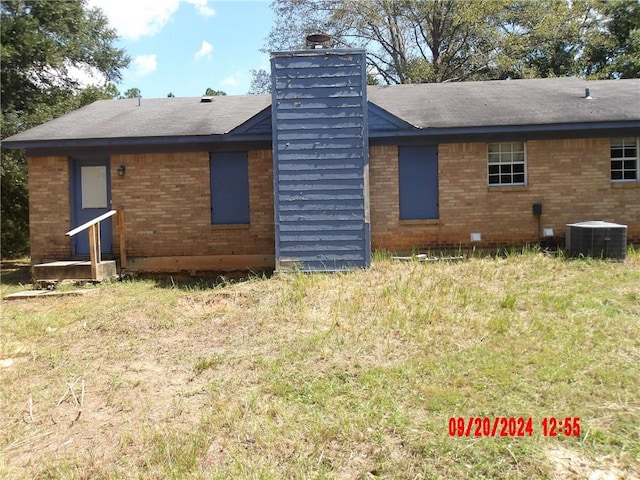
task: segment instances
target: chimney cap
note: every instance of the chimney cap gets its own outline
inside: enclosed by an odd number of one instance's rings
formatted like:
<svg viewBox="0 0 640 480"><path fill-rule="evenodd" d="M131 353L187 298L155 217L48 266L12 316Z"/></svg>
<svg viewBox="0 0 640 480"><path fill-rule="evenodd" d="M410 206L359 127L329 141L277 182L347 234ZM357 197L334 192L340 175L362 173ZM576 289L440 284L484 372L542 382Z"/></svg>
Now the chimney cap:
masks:
<svg viewBox="0 0 640 480"><path fill-rule="evenodd" d="M321 33L317 33L315 34L311 34L306 37L306 45L308 49L313 49L322 48L326 49L330 48L331 38L329 35Z"/></svg>

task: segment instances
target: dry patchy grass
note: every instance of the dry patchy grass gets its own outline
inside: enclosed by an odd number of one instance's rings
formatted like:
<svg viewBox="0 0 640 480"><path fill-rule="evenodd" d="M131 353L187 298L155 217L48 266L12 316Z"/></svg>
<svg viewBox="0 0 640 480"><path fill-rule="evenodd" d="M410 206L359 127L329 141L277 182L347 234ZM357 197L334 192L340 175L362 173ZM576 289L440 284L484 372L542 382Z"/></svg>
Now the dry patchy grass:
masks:
<svg viewBox="0 0 640 480"><path fill-rule="evenodd" d="M623 263L572 261L530 253L499 258L475 258L459 263L396 263L380 259L371 270L332 274L289 273L208 288L136 280L102 285L90 296L22 300L2 303L2 408L0 412L0 476L11 478L304 478L349 479L388 478L613 478L640 478L640 257L634 253ZM448 420L453 417L533 417L534 436L521 438L449 437ZM580 437L543 437L540 420L549 417L581 417Z"/></svg>

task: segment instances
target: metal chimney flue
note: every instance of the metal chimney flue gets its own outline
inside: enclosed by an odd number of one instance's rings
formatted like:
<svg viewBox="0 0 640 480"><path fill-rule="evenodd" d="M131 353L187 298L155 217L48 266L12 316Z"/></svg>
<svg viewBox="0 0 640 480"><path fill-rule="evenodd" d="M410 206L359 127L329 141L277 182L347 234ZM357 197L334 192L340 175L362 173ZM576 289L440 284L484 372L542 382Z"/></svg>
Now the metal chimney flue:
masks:
<svg viewBox="0 0 640 480"><path fill-rule="evenodd" d="M306 49L327 49L331 48L331 36L324 34L312 34L306 37Z"/></svg>

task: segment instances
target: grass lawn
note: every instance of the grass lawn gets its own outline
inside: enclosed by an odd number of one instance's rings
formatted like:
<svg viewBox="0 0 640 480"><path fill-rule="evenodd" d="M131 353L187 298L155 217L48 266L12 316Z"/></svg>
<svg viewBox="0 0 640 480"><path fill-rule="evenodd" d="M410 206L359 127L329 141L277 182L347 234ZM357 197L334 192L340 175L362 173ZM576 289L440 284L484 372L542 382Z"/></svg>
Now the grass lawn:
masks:
<svg viewBox="0 0 640 480"><path fill-rule="evenodd" d="M565 259L533 252L449 263L397 263L381 257L370 270L333 274L288 273L221 283L131 280L96 286L87 295L2 301L1 332L0 478L376 479L568 478L608 479L640 478L640 254L632 251L624 263ZM502 437L474 426L466 437L468 418L487 419L491 428L496 417L532 419L530 433ZM25 271L15 267L2 276L2 295L21 289ZM462 417L462 436L449 434L449 419ZM568 436L552 420L572 418Z"/></svg>

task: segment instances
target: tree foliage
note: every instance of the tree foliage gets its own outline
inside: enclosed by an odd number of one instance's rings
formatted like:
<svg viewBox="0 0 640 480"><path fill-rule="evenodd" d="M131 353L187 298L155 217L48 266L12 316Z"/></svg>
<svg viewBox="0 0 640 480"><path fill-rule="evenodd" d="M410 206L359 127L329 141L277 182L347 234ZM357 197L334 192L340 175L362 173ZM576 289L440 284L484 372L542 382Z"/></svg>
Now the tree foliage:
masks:
<svg viewBox="0 0 640 480"><path fill-rule="evenodd" d="M602 78L638 76L640 45L640 3L636 0L324 0L275 0L272 4L276 20L267 40L266 50L284 50L304 48L304 39L311 33L323 32L333 36L333 47L366 48L370 76L377 82L389 84L477 80L575 75ZM260 72L253 72L254 80L258 83Z"/></svg>
<svg viewBox="0 0 640 480"><path fill-rule="evenodd" d="M74 93L81 87L80 82L69 73L72 66L81 70L94 69L104 75L108 82L121 80L120 70L128 65L129 60L122 50L115 48L113 44L117 38L115 31L109 28L106 18L99 9L87 9L84 0L58 1L15 0L1 2L2 81L1 94L2 111L31 112L41 103L57 103L59 99Z"/></svg>
<svg viewBox="0 0 640 480"><path fill-rule="evenodd" d="M221 90L216 90L212 88L208 87L205 91L204 96L222 96L227 95L226 92L225 92Z"/></svg>
<svg viewBox="0 0 640 480"><path fill-rule="evenodd" d="M596 78L635 78L640 77L640 2L636 0L602 0L599 5L603 16L602 23L602 29L594 35L594 39L587 47L586 56L588 60L586 64L586 74Z"/></svg>
<svg viewBox="0 0 640 480"><path fill-rule="evenodd" d="M134 87L126 90L120 98L133 99L138 98L142 98L142 95L140 89L136 87Z"/></svg>
<svg viewBox="0 0 640 480"><path fill-rule="evenodd" d="M269 72L263 69L251 69L251 76L252 78L248 94L253 95L263 94L267 94L271 93L271 78Z"/></svg>
<svg viewBox="0 0 640 480"><path fill-rule="evenodd" d="M3 0L0 4L1 21L0 26L1 52L0 62L2 115L0 127L4 138L52 119L99 99L116 97L118 93L113 83L121 79L120 71L128 65L129 60L124 51L113 46L117 36L100 10L88 8L85 0ZM1 167L1 249L3 257L28 253L28 210L25 157L23 152L2 150ZM73 70L96 73L104 78L103 85L84 87Z"/></svg>

